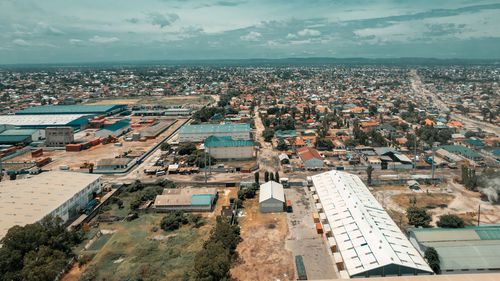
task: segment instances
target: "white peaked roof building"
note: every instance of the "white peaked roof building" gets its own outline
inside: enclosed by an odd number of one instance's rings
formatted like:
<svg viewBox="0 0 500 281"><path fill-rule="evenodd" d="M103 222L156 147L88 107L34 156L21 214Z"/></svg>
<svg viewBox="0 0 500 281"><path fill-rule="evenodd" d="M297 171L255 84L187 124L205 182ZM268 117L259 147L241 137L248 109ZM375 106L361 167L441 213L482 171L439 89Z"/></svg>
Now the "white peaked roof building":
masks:
<svg viewBox="0 0 500 281"><path fill-rule="evenodd" d="M333 237L335 262L345 276L346 272L350 277L389 276L425 274L432 274L432 271L418 251L416 250L383 208L377 201L358 176L343 172L331 171L312 176L312 179L322 211L326 215L326 219L323 223L323 229L331 229L330 233L325 231L326 235Z"/></svg>
<svg viewBox="0 0 500 281"><path fill-rule="evenodd" d="M260 207L261 212L282 212L284 209L285 196L284 195L283 185L279 183L273 181L269 181L261 185L260 188L259 201L261 208Z"/></svg>

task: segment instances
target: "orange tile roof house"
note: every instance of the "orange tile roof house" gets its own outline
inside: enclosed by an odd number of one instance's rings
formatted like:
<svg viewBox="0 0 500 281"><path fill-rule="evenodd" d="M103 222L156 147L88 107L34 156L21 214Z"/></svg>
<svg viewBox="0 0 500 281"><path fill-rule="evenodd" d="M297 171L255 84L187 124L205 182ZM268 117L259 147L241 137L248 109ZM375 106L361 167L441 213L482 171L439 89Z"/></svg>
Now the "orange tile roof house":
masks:
<svg viewBox="0 0 500 281"><path fill-rule="evenodd" d="M323 167L324 165L323 159L316 149L309 147L303 147L297 149L297 154L299 157L302 164L307 168L314 168Z"/></svg>

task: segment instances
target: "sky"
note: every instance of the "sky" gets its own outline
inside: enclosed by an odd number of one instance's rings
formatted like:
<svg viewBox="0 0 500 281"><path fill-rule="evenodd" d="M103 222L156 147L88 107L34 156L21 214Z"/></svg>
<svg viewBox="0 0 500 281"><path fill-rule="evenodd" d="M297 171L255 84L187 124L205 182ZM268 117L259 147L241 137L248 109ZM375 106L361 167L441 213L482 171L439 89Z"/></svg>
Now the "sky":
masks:
<svg viewBox="0 0 500 281"><path fill-rule="evenodd" d="M202 1L174 0L0 0L0 64L99 62L152 60L181 60L316 57L348 58L352 57L383 58L415 57L438 58L500 59L500 1L464 0L299 0L206 0Z"/></svg>

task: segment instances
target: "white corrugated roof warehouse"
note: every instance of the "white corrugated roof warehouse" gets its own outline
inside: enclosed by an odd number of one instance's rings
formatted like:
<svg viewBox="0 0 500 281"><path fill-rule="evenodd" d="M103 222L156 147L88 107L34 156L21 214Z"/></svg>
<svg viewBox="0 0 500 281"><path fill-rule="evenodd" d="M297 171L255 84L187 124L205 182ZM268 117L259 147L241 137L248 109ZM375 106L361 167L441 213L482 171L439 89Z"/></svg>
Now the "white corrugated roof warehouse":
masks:
<svg viewBox="0 0 500 281"><path fill-rule="evenodd" d="M260 186L260 191L259 198L260 208L261 212L282 212L284 209L285 196L284 195L283 185L279 183L272 181L268 181Z"/></svg>
<svg viewBox="0 0 500 281"><path fill-rule="evenodd" d="M313 183L327 219L327 223L331 227L333 236L336 242L336 248L339 253L335 262L343 267L351 277L427 274L432 274L432 271L420 254L412 245L387 213L370 192L358 176L343 172L330 171L312 176Z"/></svg>
<svg viewBox="0 0 500 281"><path fill-rule="evenodd" d="M78 210L84 208L89 201L92 200L92 193L101 191L101 175L71 172L51 171L25 179L21 179L10 181L4 181L0 182L0 240L12 226L17 225L23 226L27 224L35 223L47 215L60 216L64 221L68 220L70 216L77 214Z"/></svg>

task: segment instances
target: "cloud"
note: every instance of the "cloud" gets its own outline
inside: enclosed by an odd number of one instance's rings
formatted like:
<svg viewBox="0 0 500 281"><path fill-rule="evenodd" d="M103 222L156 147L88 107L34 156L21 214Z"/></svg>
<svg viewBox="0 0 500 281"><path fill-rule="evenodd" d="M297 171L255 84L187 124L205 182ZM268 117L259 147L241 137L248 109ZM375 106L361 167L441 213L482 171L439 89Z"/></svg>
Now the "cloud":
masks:
<svg viewBox="0 0 500 281"><path fill-rule="evenodd" d="M31 43L28 42L22 39L16 39L12 41L12 43L18 46L31 46Z"/></svg>
<svg viewBox="0 0 500 281"><path fill-rule="evenodd" d="M97 43L105 44L106 43L112 43L120 40L116 37L102 37L97 35L89 39L90 42Z"/></svg>
<svg viewBox="0 0 500 281"><path fill-rule="evenodd" d="M149 14L151 24L154 25L159 25L161 29L162 28L163 28L170 25L178 20L179 20L179 16L177 14L173 13L166 14L162 14L155 12Z"/></svg>
<svg viewBox="0 0 500 281"><path fill-rule="evenodd" d="M300 36L310 36L315 37L321 35L321 32L317 30L311 29L307 29L307 28L302 30L297 33Z"/></svg>
<svg viewBox="0 0 500 281"><path fill-rule="evenodd" d="M245 35L241 36L240 37L241 40L246 41L259 41L262 36L261 33L255 31L251 31L251 32Z"/></svg>
<svg viewBox="0 0 500 281"><path fill-rule="evenodd" d="M128 18L130 19L125 19L125 21L133 24L137 24L139 21L139 19L137 18Z"/></svg>
<svg viewBox="0 0 500 281"><path fill-rule="evenodd" d="M288 39L296 39L297 37L297 35L290 33L288 33L286 37Z"/></svg>
<svg viewBox="0 0 500 281"><path fill-rule="evenodd" d="M232 7L237 6L246 2L242 1L219 1L215 3L217 4L215 5L222 6L228 6Z"/></svg>
<svg viewBox="0 0 500 281"><path fill-rule="evenodd" d="M83 40L77 39L69 39L69 43L74 45L79 44L83 42Z"/></svg>

